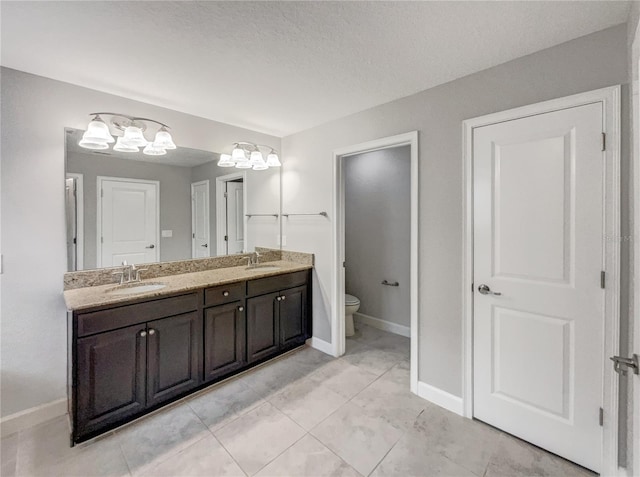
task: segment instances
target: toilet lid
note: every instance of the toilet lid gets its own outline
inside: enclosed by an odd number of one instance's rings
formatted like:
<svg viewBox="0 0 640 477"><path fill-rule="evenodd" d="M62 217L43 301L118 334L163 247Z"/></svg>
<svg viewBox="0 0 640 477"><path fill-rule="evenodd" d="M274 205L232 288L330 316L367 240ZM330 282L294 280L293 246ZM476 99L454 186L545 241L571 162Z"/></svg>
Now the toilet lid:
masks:
<svg viewBox="0 0 640 477"><path fill-rule="evenodd" d="M360 302L360 300L356 297L352 295L346 294L345 295L345 304L348 305L359 304Z"/></svg>

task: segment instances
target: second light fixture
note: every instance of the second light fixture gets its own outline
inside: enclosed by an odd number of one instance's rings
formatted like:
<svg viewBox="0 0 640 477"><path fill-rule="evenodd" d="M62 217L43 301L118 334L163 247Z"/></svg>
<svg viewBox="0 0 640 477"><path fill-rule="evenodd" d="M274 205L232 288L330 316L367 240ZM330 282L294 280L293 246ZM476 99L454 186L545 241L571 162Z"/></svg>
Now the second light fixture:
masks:
<svg viewBox="0 0 640 477"><path fill-rule="evenodd" d="M217 165L221 167L233 167L241 169L266 170L271 167L279 167L281 164L276 150L271 147L248 142L235 142L231 154L221 154ZM265 159L261 149L270 150Z"/></svg>

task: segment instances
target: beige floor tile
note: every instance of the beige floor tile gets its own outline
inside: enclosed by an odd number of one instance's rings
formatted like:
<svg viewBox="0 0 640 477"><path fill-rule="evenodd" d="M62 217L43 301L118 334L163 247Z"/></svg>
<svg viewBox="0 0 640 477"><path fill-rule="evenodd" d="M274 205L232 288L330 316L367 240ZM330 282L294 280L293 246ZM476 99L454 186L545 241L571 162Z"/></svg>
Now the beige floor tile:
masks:
<svg viewBox="0 0 640 477"><path fill-rule="evenodd" d="M38 475L45 477L117 477L131 476L122 451L115 436L111 436L110 438L98 441L87 447L82 449L75 455L45 468L40 468L37 473L30 474L34 477Z"/></svg>
<svg viewBox="0 0 640 477"><path fill-rule="evenodd" d="M347 399L339 394L311 379L305 378L292 383L269 399L272 404L283 412L299 425L305 429L310 430L339 408Z"/></svg>
<svg viewBox="0 0 640 477"><path fill-rule="evenodd" d="M377 376L382 375L394 366L405 359L403 355L396 352L379 349L371 348L367 346L355 346L350 354L346 354L340 358L351 364L359 367Z"/></svg>
<svg viewBox="0 0 640 477"><path fill-rule="evenodd" d="M241 380L236 379L216 386L205 393L202 393L186 402L189 406L204 423L213 431L227 424L241 415L251 410L265 402L259 396L257 392Z"/></svg>
<svg viewBox="0 0 640 477"><path fill-rule="evenodd" d="M15 475L17 458L18 438L18 432L1 438L0 456L1 460L0 475L4 477L11 477Z"/></svg>
<svg viewBox="0 0 640 477"><path fill-rule="evenodd" d="M79 452L79 446L70 447L70 430L67 416L65 415L31 428L20 431L18 435L18 443L16 459L16 475L28 475L34 473L36 469L50 466L57 462L70 457Z"/></svg>
<svg viewBox="0 0 640 477"><path fill-rule="evenodd" d="M372 415L358 406L349 402L311 431L315 437L363 475L368 475L377 465L402 435L401 431L391 425L381 417Z"/></svg>
<svg viewBox="0 0 640 477"><path fill-rule="evenodd" d="M353 365L342 359L337 359L326 364L309 376L310 379L326 387L348 399L352 398L377 379L377 376L363 369Z"/></svg>
<svg viewBox="0 0 640 477"><path fill-rule="evenodd" d="M245 472L250 475L254 474L302 437L305 435L305 430L298 425L272 405L267 402L213 433Z"/></svg>
<svg viewBox="0 0 640 477"><path fill-rule="evenodd" d="M183 403L147 417L123 429L116 434L130 470L133 475L141 474L185 448L205 437L211 435L210 431L200 420L187 404Z"/></svg>
<svg viewBox="0 0 640 477"><path fill-rule="evenodd" d="M148 470L144 475L151 477L208 477L212 476L221 477L242 477L246 475L212 434L189 446L158 465Z"/></svg>
<svg viewBox="0 0 640 477"><path fill-rule="evenodd" d="M256 475L260 477L358 477L361 475L311 435L306 435L260 471Z"/></svg>

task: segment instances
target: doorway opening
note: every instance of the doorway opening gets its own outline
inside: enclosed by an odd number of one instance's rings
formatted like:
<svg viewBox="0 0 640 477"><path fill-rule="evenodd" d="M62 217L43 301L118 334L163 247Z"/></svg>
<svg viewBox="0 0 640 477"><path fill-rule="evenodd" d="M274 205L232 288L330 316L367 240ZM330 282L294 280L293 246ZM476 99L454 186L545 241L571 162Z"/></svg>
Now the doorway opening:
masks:
<svg viewBox="0 0 640 477"><path fill-rule="evenodd" d="M246 240L247 220L245 208L247 193L246 172L238 172L216 177L216 231L217 255L222 255L244 253L246 246Z"/></svg>
<svg viewBox="0 0 640 477"><path fill-rule="evenodd" d="M71 271L84 270L84 178L83 174L71 173L67 173L65 181L65 202L67 234L67 270Z"/></svg>
<svg viewBox="0 0 640 477"><path fill-rule="evenodd" d="M413 132L380 139L340 149L334 152L334 256L335 260L334 291L332 315L332 350L335 357L344 355L347 350L347 312L355 309L356 301L346 294L357 289L361 295L360 306L355 315L355 328L362 331L354 337L353 346L366 345L369 337L384 347L385 343L391 347L409 338L407 353L409 358L411 391L417 394L418 380L418 211L418 133ZM366 177L375 182L374 163L378 167L386 162L386 172L398 165L404 155L406 176L401 180L405 202L403 222L408 229L396 245L393 241L394 234L382 234L379 227L389 227L379 219L382 195L375 190L360 194L359 189L366 188L362 181ZM366 247L371 245L379 250L375 254L383 250L393 255L393 250L402 241L404 245L405 266L397 270L384 265L384 261L374 265L375 271L364 272L370 264L380 258L367 253ZM386 309L384 299L386 295L389 302L404 303L408 317L401 321ZM361 232L356 225L363 220L376 230L369 230L362 239L357 239ZM386 236L376 246L373 238L375 234ZM390 182L381 181L383 188L391 191ZM364 312L370 310L380 310L373 312L384 316L371 316ZM356 194L347 206L350 191ZM354 266L347 278L350 263ZM380 276L368 275L365 281L362 276L375 273ZM398 349L386 349L394 354ZM346 183L352 184L347 193ZM348 243L347 232L352 240ZM366 194L370 203L366 203ZM363 303L366 298L370 303Z"/></svg>

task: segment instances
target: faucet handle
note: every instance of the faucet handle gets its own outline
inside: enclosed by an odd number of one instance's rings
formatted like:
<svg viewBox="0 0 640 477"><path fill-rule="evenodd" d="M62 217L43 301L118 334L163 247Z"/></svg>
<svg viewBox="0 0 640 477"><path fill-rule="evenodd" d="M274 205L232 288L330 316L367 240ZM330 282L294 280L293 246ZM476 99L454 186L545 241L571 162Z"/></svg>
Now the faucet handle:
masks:
<svg viewBox="0 0 640 477"><path fill-rule="evenodd" d="M122 262L122 266L126 267L127 266L128 266L127 260L123 260Z"/></svg>
<svg viewBox="0 0 640 477"><path fill-rule="evenodd" d="M120 275L119 283L122 284L124 283L124 272L122 269L121 271L117 271L112 273L113 276Z"/></svg>
<svg viewBox="0 0 640 477"><path fill-rule="evenodd" d="M134 281L139 281L141 280L140 275L141 272L146 271L149 269L147 268L135 268L135 265L132 270L135 272L134 279Z"/></svg>

